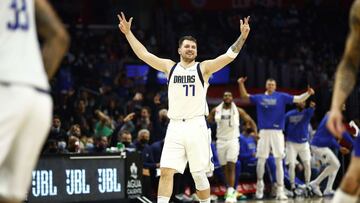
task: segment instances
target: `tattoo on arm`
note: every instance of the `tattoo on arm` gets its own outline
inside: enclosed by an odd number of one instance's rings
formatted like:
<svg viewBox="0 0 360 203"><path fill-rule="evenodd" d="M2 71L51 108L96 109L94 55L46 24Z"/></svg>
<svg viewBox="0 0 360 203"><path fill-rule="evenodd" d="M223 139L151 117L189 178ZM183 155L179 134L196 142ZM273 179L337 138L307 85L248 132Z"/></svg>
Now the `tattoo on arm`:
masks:
<svg viewBox="0 0 360 203"><path fill-rule="evenodd" d="M352 90L355 85L360 63L360 0L357 0L354 4L351 10L349 23L350 25L350 34L349 34L344 55L339 67L336 77L337 81L339 82L339 86L342 92L347 96L351 93Z"/></svg>
<svg viewBox="0 0 360 203"><path fill-rule="evenodd" d="M232 51L236 53L239 53L244 44L246 39L243 38L241 34L240 36L236 41L231 47Z"/></svg>

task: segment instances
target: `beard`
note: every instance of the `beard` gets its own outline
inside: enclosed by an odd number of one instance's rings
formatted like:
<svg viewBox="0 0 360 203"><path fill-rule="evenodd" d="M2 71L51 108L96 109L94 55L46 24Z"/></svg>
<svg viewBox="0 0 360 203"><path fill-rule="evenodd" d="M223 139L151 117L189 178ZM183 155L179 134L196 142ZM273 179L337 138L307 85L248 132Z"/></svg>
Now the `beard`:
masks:
<svg viewBox="0 0 360 203"><path fill-rule="evenodd" d="M224 104L226 107L230 107L232 102L231 101L229 102L224 102Z"/></svg>
<svg viewBox="0 0 360 203"><path fill-rule="evenodd" d="M193 54L190 56L186 55L188 54L184 54L182 55L181 56L182 60L185 62L189 63L195 60L196 56Z"/></svg>

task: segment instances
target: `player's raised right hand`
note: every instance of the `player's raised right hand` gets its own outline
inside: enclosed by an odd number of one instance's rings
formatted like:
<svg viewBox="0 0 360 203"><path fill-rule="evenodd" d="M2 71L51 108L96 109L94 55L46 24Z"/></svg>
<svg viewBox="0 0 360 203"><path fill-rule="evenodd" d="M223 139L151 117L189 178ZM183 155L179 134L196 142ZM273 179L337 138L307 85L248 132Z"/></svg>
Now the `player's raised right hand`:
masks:
<svg viewBox="0 0 360 203"><path fill-rule="evenodd" d="M130 17L129 21L127 21L125 16L123 12L122 11L120 16L120 14L117 15L119 20L119 22L118 26L122 33L126 34L125 35L129 33L131 28L131 24L133 19L133 17Z"/></svg>
<svg viewBox="0 0 360 203"><path fill-rule="evenodd" d="M247 77L241 77L236 81L240 84L241 83L244 83L247 79Z"/></svg>

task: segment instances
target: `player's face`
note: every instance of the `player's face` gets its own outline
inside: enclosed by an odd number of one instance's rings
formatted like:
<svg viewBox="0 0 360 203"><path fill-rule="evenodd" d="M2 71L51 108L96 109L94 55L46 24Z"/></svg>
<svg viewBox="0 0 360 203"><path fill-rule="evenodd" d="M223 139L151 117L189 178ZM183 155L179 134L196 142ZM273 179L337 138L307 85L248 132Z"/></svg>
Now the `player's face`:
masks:
<svg viewBox="0 0 360 203"><path fill-rule="evenodd" d="M267 81L266 84L266 90L270 93L274 92L276 89L276 82L271 80L272 81Z"/></svg>
<svg viewBox="0 0 360 203"><path fill-rule="evenodd" d="M197 55L197 44L193 41L188 40L184 40L182 43L181 47L178 50L179 53L181 58L184 60L189 62L195 60L195 59Z"/></svg>
<svg viewBox="0 0 360 203"><path fill-rule="evenodd" d="M225 92L223 96L223 100L225 104L230 104L233 100L232 93L228 92Z"/></svg>

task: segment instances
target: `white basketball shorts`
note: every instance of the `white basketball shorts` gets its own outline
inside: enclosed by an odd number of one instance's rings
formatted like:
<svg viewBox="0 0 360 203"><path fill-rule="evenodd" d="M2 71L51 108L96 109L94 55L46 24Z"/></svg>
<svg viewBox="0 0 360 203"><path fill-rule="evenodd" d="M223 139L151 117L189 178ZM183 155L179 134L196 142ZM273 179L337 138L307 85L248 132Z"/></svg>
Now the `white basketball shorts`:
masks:
<svg viewBox="0 0 360 203"><path fill-rule="evenodd" d="M259 135L260 139L258 140L256 157L263 158L268 158L270 152L272 152L273 156L276 158L284 158L285 156L284 150L285 150L284 146L285 144L283 132L281 130L265 129L264 130L260 130Z"/></svg>
<svg viewBox="0 0 360 203"><path fill-rule="evenodd" d="M160 166L162 168L169 168L176 169L178 173L183 173L185 169L187 162L189 162L190 172L204 171L205 172L212 172L214 167L212 161L212 153L210 145L211 143L211 131L207 127L206 121L204 116L200 116L194 118L183 120L179 120L171 119L167 129L164 145L161 157Z"/></svg>
<svg viewBox="0 0 360 203"><path fill-rule="evenodd" d="M28 191L31 180L32 171L36 165L38 157L51 125L52 103L50 95L38 91L30 87L22 86L0 86L0 99L1 103L0 108L0 147L1 151L0 156L0 198L17 200L21 201L25 199Z"/></svg>
<svg viewBox="0 0 360 203"><path fill-rule="evenodd" d="M234 138L234 139L227 140L217 139L216 144L217 151L220 164L222 166L226 165L228 161L229 162L235 163L237 162L240 148L239 140L238 138Z"/></svg>
<svg viewBox="0 0 360 203"><path fill-rule="evenodd" d="M311 155L310 146L308 142L303 143L299 143L291 142L287 141L289 142L286 142L286 153L287 161L290 163L296 163L296 159L298 155L300 155L299 156L303 162L312 160L311 159Z"/></svg>

